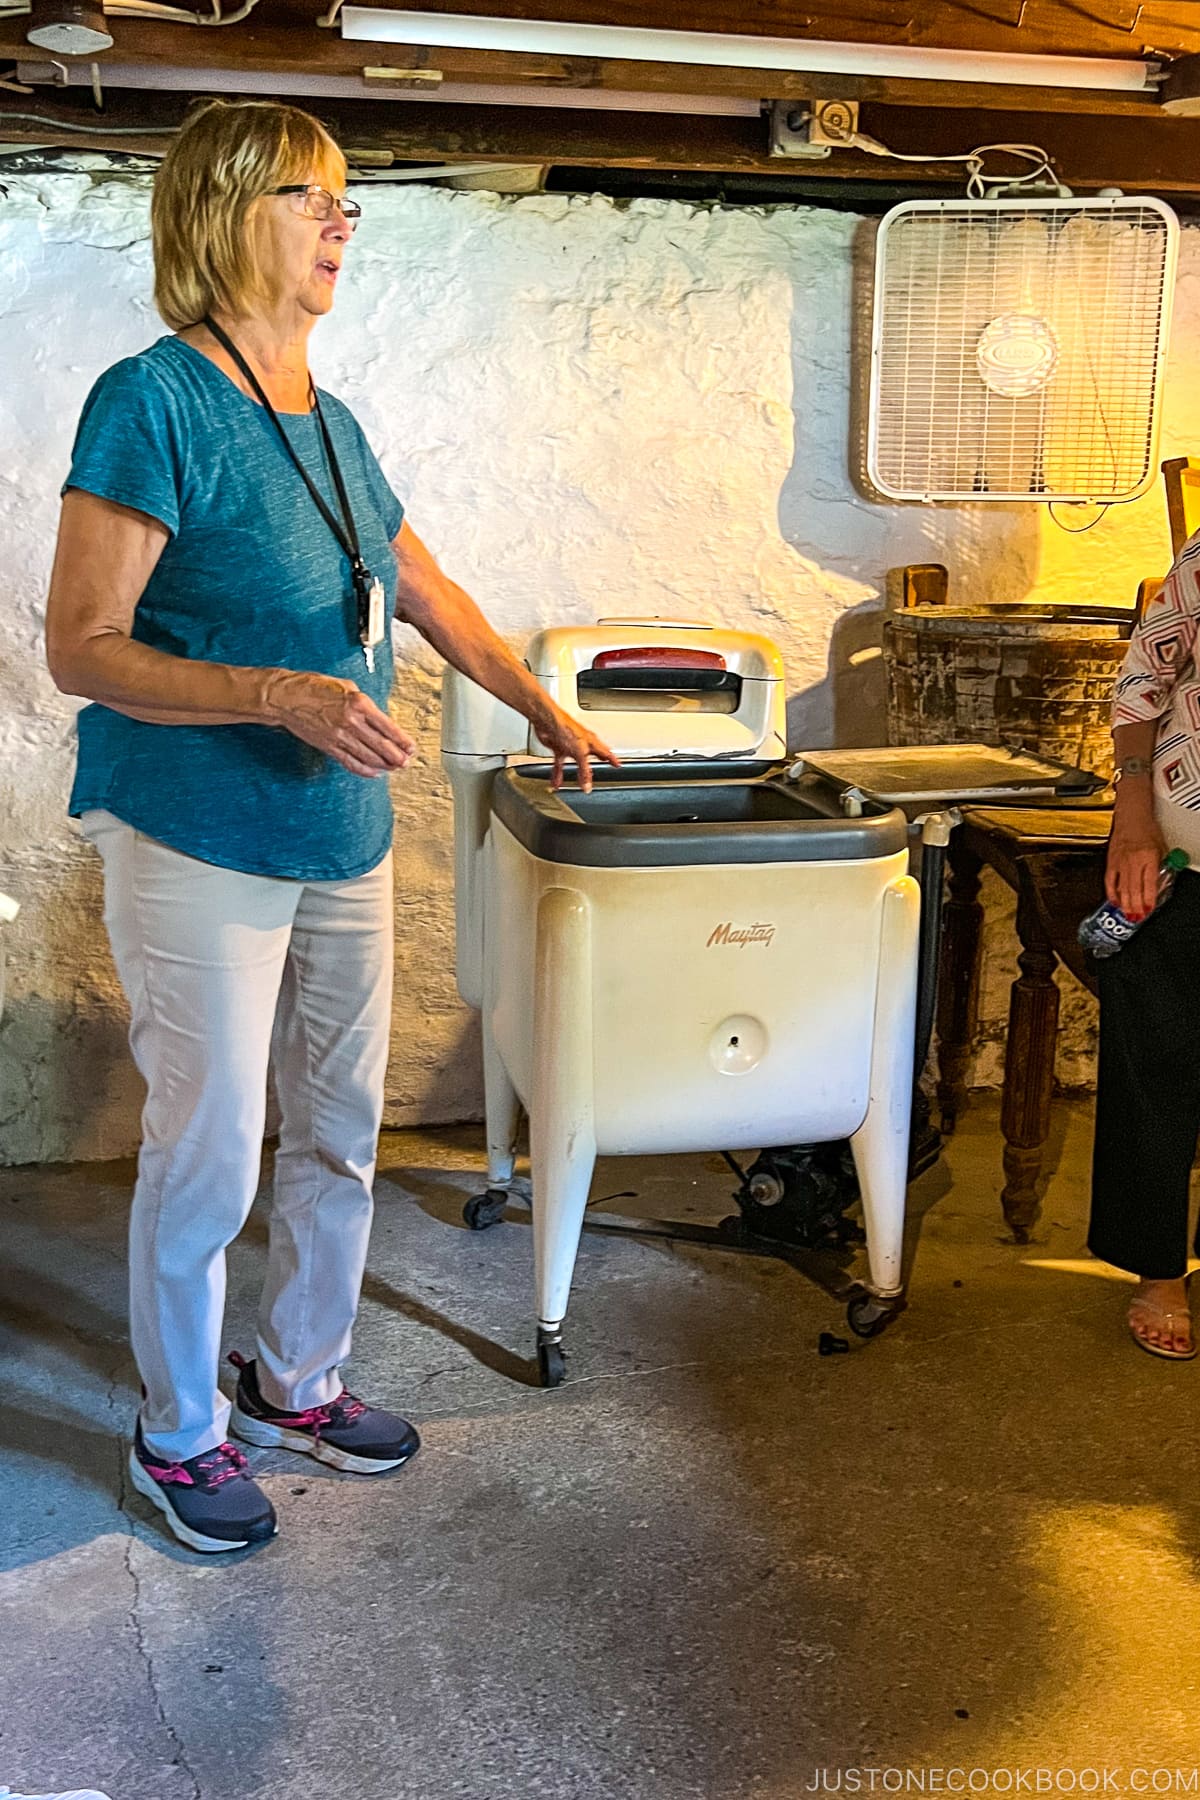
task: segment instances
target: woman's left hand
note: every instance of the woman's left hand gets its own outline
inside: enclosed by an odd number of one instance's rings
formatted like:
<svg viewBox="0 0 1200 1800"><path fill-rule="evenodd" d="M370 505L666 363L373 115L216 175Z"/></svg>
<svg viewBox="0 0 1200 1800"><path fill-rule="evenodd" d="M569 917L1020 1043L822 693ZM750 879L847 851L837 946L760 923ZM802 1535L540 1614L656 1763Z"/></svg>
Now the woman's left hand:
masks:
<svg viewBox="0 0 1200 1800"><path fill-rule="evenodd" d="M562 786L568 762L577 765L579 786L585 792L590 792L592 787L591 760L601 761L620 768L620 759L601 739L560 708L551 703L549 712L536 717L533 722L538 740L552 753L554 761L551 785L555 790Z"/></svg>

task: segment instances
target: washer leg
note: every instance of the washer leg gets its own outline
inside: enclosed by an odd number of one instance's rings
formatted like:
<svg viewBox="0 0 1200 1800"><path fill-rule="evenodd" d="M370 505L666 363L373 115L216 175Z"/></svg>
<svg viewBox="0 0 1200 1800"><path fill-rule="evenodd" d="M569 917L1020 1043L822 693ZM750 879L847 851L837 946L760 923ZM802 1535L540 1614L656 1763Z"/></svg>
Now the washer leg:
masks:
<svg viewBox="0 0 1200 1800"><path fill-rule="evenodd" d="M875 1294L887 1298L900 1296L909 1134L911 1121L920 900L918 884L906 875L892 884L885 895L868 1109L863 1124L851 1140L861 1191L871 1283Z"/></svg>
<svg viewBox="0 0 1200 1800"><path fill-rule="evenodd" d="M485 1004L482 1021L485 1114L489 1188L504 1188L513 1178L516 1140L520 1113L520 1102L492 1034L490 1010Z"/></svg>
<svg viewBox="0 0 1200 1800"><path fill-rule="evenodd" d="M581 896L563 887L544 891L538 913L534 1015L534 1060L530 1106L530 1125L535 1283L539 1335L557 1343L567 1304L596 1154L594 1107L590 932L589 909Z"/></svg>

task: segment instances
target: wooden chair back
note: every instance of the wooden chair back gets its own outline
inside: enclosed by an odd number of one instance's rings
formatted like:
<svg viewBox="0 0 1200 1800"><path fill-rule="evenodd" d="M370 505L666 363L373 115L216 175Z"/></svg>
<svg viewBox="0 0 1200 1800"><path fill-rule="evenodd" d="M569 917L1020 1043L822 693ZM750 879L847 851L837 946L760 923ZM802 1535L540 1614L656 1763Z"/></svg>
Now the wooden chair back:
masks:
<svg viewBox="0 0 1200 1800"><path fill-rule="evenodd" d="M1187 541L1200 527L1200 460L1185 457L1167 460L1161 466L1166 492L1173 557L1177 557Z"/></svg>

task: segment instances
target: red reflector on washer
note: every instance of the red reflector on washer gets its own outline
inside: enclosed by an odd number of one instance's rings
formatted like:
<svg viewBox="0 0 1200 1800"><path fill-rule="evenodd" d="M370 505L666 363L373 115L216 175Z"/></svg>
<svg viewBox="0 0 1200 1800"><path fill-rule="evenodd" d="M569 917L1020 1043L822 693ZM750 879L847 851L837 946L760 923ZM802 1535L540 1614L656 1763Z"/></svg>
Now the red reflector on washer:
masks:
<svg viewBox="0 0 1200 1800"><path fill-rule="evenodd" d="M595 657L592 667L597 670L622 668L636 669L726 670L725 658L715 652L683 648L636 646L603 651Z"/></svg>

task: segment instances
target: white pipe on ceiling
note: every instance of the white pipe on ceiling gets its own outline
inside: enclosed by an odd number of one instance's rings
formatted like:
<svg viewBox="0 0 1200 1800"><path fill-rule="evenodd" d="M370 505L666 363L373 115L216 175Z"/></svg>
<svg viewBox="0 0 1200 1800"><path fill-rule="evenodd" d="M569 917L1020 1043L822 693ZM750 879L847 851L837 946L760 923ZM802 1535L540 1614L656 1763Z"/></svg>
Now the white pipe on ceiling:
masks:
<svg viewBox="0 0 1200 1800"><path fill-rule="evenodd" d="M720 96L663 94L521 85L443 82L435 85L392 86L389 82L365 81L361 76L123 64L105 60L99 67L104 86L111 88L283 94L302 97L498 106L504 105L561 109L664 113L697 116L758 117L762 108L757 100ZM80 67L61 62L55 70L56 85L87 86L91 84L90 64ZM36 71L31 60L20 65L26 79ZM63 84L59 71L66 71L68 81ZM405 70L394 71L402 81Z"/></svg>

